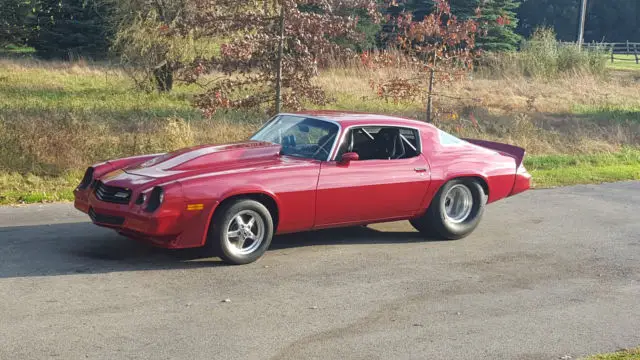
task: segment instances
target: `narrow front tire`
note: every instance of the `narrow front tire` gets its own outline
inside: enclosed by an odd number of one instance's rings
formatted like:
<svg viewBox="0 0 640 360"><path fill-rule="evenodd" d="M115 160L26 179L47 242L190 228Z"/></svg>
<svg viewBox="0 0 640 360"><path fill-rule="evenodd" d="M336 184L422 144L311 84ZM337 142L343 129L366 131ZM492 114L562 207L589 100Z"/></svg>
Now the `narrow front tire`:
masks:
<svg viewBox="0 0 640 360"><path fill-rule="evenodd" d="M208 234L207 243L214 252L218 256L226 263L236 265L252 263L262 257L270 245L274 231L273 219L268 209L262 203L249 199L238 199L222 206L213 216Z"/></svg>

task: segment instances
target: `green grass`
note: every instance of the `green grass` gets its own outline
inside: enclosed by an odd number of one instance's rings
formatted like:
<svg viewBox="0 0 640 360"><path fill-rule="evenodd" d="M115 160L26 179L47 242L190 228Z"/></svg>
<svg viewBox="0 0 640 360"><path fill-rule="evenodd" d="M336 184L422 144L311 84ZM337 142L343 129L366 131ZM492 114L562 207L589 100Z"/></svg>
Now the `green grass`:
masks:
<svg viewBox="0 0 640 360"><path fill-rule="evenodd" d="M525 165L534 178L534 186L539 188L594 183L600 183L631 180L640 180L640 149L634 148L628 148L616 153L593 154L587 155L562 155L530 156L525 159Z"/></svg>
<svg viewBox="0 0 640 360"><path fill-rule="evenodd" d="M61 176L48 177L44 176L38 176L31 174L24 175L16 173L12 173L0 172L0 204L35 203L66 201L73 201L73 190L81 180L81 174L77 172L65 174Z"/></svg>
<svg viewBox="0 0 640 360"><path fill-rule="evenodd" d="M638 123L640 123L640 99L636 102L630 102L623 104L606 104L608 103L586 105L584 104L577 104L573 105L572 109L575 114L588 116L589 118L610 121L623 122L628 121Z"/></svg>
<svg viewBox="0 0 640 360"><path fill-rule="evenodd" d="M621 181L628 180L640 180L640 149L629 148L617 153L573 156L567 155L527 156L525 165L534 178L534 188L543 188L570 185ZM67 173L61 176L49 177L37 176L32 174L24 175L13 173L0 173L0 204L53 202L73 200L73 189L80 181L83 173L75 171Z"/></svg>
<svg viewBox="0 0 640 360"><path fill-rule="evenodd" d="M629 70L640 71L640 64L636 64L636 60L635 55L631 55L615 54L614 57L614 62L611 62L609 54L608 57L607 67L611 69L618 70Z"/></svg>
<svg viewBox="0 0 640 360"><path fill-rule="evenodd" d="M31 55L35 53L35 49L31 47L25 46L19 46L10 44L2 47L0 47L0 54L3 55Z"/></svg>
<svg viewBox="0 0 640 360"><path fill-rule="evenodd" d="M169 95L134 91L132 83L118 72L94 72L88 69L71 67L60 71L54 71L45 67L36 67L25 70L11 71L10 68L0 72L0 114L18 111L22 114L41 114L45 112L51 112L73 114L79 117L86 115L98 116L102 119L119 121L141 118L176 116L187 119L197 119L201 116L189 103L188 96L195 91L194 87L177 87L175 92Z"/></svg>
<svg viewBox="0 0 640 360"><path fill-rule="evenodd" d="M585 358L585 360L640 360L640 347L633 349L623 350L612 353L595 355Z"/></svg>

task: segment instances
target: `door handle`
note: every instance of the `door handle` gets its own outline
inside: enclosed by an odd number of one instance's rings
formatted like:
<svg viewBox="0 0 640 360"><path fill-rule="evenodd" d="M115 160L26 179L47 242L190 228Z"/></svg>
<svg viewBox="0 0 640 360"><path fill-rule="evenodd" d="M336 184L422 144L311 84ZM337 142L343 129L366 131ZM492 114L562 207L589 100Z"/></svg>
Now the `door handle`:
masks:
<svg viewBox="0 0 640 360"><path fill-rule="evenodd" d="M427 170L427 168L414 168L414 172L415 171L420 173L428 171Z"/></svg>

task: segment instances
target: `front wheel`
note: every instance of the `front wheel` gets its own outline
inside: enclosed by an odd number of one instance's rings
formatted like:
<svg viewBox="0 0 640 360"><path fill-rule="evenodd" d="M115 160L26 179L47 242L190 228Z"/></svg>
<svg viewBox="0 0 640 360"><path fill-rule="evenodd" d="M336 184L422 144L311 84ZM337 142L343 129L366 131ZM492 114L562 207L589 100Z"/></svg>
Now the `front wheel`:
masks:
<svg viewBox="0 0 640 360"><path fill-rule="evenodd" d="M262 203L248 199L240 199L224 205L217 211L212 220L207 241L214 253L227 263L235 265L246 264L256 261L264 254L270 245L273 235L274 229L272 217L268 209Z"/></svg>
<svg viewBox="0 0 640 360"><path fill-rule="evenodd" d="M477 180L471 179L455 179L446 183L437 193L434 197L426 213L422 216L410 221L415 228L425 235L431 237L442 237L449 240L455 240L463 238L472 233L478 225L482 217L486 205L487 199L482 186Z"/></svg>

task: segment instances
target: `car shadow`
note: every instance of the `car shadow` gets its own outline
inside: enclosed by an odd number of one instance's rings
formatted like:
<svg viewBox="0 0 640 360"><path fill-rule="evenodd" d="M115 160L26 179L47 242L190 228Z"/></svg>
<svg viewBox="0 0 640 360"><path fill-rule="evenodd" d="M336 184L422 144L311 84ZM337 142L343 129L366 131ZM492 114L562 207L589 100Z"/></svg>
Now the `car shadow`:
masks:
<svg viewBox="0 0 640 360"><path fill-rule="evenodd" d="M420 242L429 241L438 241L438 239L427 239L416 231L382 231L374 228L363 226L329 229L281 235L274 237L269 250L276 250L309 246L330 245L344 245L402 243Z"/></svg>
<svg viewBox="0 0 640 360"><path fill-rule="evenodd" d="M210 257L200 249L169 250L157 248L120 236L111 230L100 228L87 222L45 225L9 227L0 228L0 245L3 250L0 254L0 278L81 274L90 274L114 272L201 268L227 265L216 257ZM269 251L320 245L346 245L417 242L426 241L417 232L391 231L381 231L366 227L349 227L283 235L274 237Z"/></svg>

